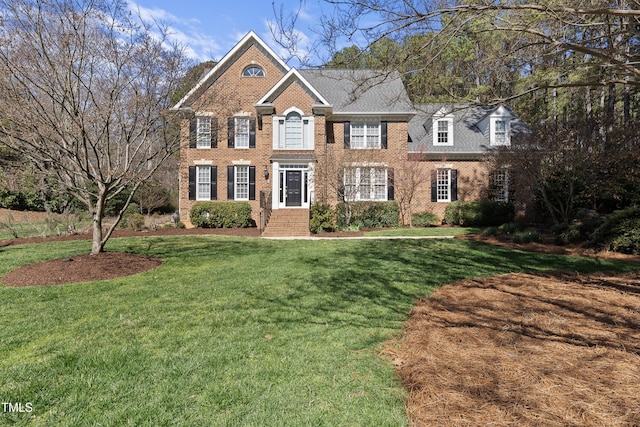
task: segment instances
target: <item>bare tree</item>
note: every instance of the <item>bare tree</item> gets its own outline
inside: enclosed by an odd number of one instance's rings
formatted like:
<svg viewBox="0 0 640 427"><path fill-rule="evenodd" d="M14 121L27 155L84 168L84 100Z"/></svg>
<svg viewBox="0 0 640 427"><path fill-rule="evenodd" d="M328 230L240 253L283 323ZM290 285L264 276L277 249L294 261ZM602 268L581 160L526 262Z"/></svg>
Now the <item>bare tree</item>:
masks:
<svg viewBox="0 0 640 427"><path fill-rule="evenodd" d="M154 173L161 164L179 148L179 138L168 112L169 95L174 91L186 69L186 59L180 47L170 43L161 27L144 23L128 9L126 0L0 0L0 118L0 142L19 152L34 163L41 173L53 175L62 186L88 207L93 219L92 255L101 252L138 187ZM105 204L127 189L130 195L111 226L103 230Z"/></svg>
<svg viewBox="0 0 640 427"><path fill-rule="evenodd" d="M166 187L159 181L151 178L140 186L137 191L134 198L138 203L142 213L146 213L149 218L153 210L159 208L166 206L169 202L169 193Z"/></svg>
<svg viewBox="0 0 640 427"><path fill-rule="evenodd" d="M417 152L409 155L406 153L398 153L395 163L394 176L394 189L395 199L399 206L402 224L413 227L412 220L412 212L411 205L421 186L430 181L430 176L429 169L419 162L425 158L426 147Z"/></svg>

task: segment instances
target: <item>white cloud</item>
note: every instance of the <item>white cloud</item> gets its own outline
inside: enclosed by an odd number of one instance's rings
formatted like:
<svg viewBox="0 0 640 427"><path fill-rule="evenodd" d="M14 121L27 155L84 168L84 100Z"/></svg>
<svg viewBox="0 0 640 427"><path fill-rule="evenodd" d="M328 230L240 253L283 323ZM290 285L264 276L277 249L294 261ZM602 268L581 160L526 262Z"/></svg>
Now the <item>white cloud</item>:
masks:
<svg viewBox="0 0 640 427"><path fill-rule="evenodd" d="M138 14L144 22L154 23L154 22L167 28L170 38L185 48L185 53L191 58L199 62L214 59L218 59L226 52L217 39L199 30L198 25L201 22L197 19L182 19L167 11L159 8L146 8L130 0L128 3L129 8L134 14Z"/></svg>

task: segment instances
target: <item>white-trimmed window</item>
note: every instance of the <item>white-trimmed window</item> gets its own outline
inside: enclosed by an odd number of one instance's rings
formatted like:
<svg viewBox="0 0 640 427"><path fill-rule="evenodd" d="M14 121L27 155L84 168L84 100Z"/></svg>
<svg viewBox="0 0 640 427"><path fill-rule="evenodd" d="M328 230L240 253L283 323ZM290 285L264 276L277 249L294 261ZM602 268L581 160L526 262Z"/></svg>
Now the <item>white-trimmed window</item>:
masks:
<svg viewBox="0 0 640 427"><path fill-rule="evenodd" d="M491 193L490 195L493 200L499 202L509 202L509 183L508 168L502 168L494 171L491 175L490 189Z"/></svg>
<svg viewBox="0 0 640 427"><path fill-rule="evenodd" d="M387 190L387 169L379 167L357 167L344 169L344 196L346 201L386 201L388 193Z"/></svg>
<svg viewBox="0 0 640 427"><path fill-rule="evenodd" d="M235 166L235 171L234 176L235 180L234 185L234 190L235 200L249 200L249 166Z"/></svg>
<svg viewBox="0 0 640 427"><path fill-rule="evenodd" d="M196 200L211 200L211 166L196 166Z"/></svg>
<svg viewBox="0 0 640 427"><path fill-rule="evenodd" d="M447 202L451 201L451 169L438 169L436 177L437 198L436 202Z"/></svg>
<svg viewBox="0 0 640 427"><path fill-rule="evenodd" d="M355 149L377 149L381 148L381 129L380 122L351 122L350 126L350 148Z"/></svg>
<svg viewBox="0 0 640 427"><path fill-rule="evenodd" d="M245 77L264 77L265 75L264 71L260 66L254 65L250 65L243 70L242 76Z"/></svg>
<svg viewBox="0 0 640 427"><path fill-rule="evenodd" d="M210 117L197 117L196 130L197 130L196 137L196 148L211 148L211 134L212 130Z"/></svg>
<svg viewBox="0 0 640 427"><path fill-rule="evenodd" d="M449 146L453 145L453 117L444 117L440 118L434 119L433 124L433 145L444 145Z"/></svg>
<svg viewBox="0 0 640 427"><path fill-rule="evenodd" d="M490 139L491 145L510 145L510 120L505 117L492 117L490 121Z"/></svg>
<svg viewBox="0 0 640 427"><path fill-rule="evenodd" d="M285 116L274 116L273 150L314 150L314 116L304 116L300 110L295 110L287 112Z"/></svg>
<svg viewBox="0 0 640 427"><path fill-rule="evenodd" d="M250 132L250 121L248 117L234 117L234 141L235 139L234 148L249 148Z"/></svg>

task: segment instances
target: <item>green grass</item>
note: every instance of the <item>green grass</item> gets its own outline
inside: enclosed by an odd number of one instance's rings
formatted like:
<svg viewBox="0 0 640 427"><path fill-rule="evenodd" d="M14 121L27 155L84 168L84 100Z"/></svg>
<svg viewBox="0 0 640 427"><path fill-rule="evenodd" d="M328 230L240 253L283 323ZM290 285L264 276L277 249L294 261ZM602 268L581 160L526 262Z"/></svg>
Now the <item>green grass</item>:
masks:
<svg viewBox="0 0 640 427"><path fill-rule="evenodd" d="M32 402L32 413L0 413L0 425L33 426L144 425L159 426L406 426L405 394L390 362L379 356L383 342L398 335L415 301L441 285L465 278L515 271L557 269L581 271L639 269L638 264L526 253L463 240L349 240L289 241L194 236L111 239L106 249L159 257L166 262L155 270L122 279L50 287L0 288L0 402ZM23 264L89 252L91 242L77 241L0 248L0 276Z"/></svg>
<svg viewBox="0 0 640 427"><path fill-rule="evenodd" d="M441 237L468 234L480 233L482 230L478 228L448 227L431 227L421 228L415 227L417 228L399 228L364 232L366 236L404 236L408 237L417 236L434 236Z"/></svg>

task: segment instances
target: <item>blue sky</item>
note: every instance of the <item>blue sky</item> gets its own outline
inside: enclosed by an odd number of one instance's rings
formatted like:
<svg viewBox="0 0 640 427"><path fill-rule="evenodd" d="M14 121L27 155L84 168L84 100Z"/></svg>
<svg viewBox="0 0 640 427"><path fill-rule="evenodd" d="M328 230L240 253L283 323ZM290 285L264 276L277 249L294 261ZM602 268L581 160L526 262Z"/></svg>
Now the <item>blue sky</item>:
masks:
<svg viewBox="0 0 640 427"><path fill-rule="evenodd" d="M232 48L248 31L253 30L274 50L284 56L285 54L273 40L269 28L269 23L276 20L274 9L279 13L281 9L285 15L294 13L300 6L299 0L222 0L129 0L130 7L135 10L139 10L144 19L154 19L170 26L173 37L187 48L187 54L198 62L210 59L218 60ZM317 17L321 9L319 0L305 0L296 25L297 34L301 41L300 46L303 55L308 49L313 39L312 28L318 25Z"/></svg>

